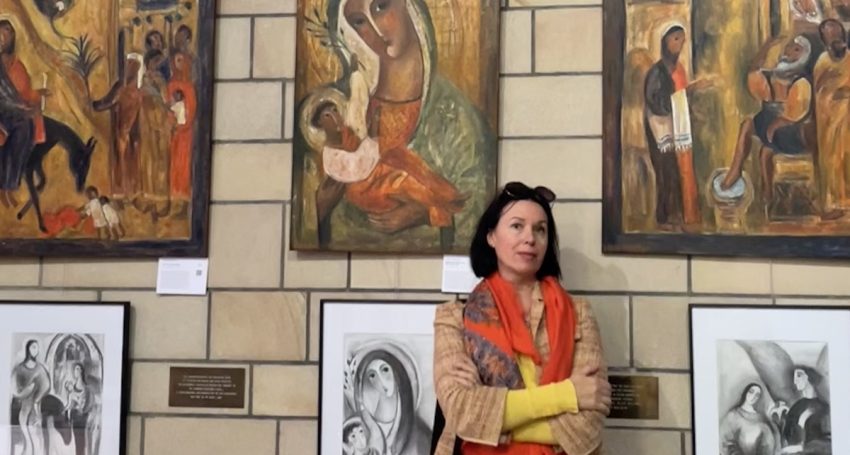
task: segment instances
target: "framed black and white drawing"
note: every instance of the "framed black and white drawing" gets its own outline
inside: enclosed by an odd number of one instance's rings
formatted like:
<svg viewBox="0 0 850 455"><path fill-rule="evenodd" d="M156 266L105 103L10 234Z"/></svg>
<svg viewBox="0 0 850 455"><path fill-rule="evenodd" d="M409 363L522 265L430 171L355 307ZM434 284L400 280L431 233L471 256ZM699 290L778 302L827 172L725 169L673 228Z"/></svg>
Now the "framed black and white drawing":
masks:
<svg viewBox="0 0 850 455"><path fill-rule="evenodd" d="M82 303L0 302L0 370L6 371L0 375L0 452L15 455L103 455L124 454L128 397L127 365L129 318L129 303Z"/></svg>
<svg viewBox="0 0 850 455"><path fill-rule="evenodd" d="M849 428L850 408L839 404L850 403L850 390L846 386L850 381L850 307L826 306L736 306L692 305L689 309L691 333L691 375L695 455L740 454L766 455L785 454L837 455L850 453L850 433L831 429Z"/></svg>
<svg viewBox="0 0 850 455"><path fill-rule="evenodd" d="M436 302L411 301L397 302L322 300L321 305L321 336L319 454L326 455L389 453L429 453L436 405L433 383L433 324Z"/></svg>

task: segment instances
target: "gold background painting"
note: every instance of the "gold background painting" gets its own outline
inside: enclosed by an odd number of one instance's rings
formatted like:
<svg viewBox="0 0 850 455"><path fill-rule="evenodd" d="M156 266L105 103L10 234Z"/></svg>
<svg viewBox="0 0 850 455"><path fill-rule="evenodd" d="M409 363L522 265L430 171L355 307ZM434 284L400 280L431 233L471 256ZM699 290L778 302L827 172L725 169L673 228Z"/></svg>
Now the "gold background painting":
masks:
<svg viewBox="0 0 850 455"><path fill-rule="evenodd" d="M293 249L309 250L324 249L351 251L394 251L449 252L434 248L422 239L425 231L421 225L407 231L409 235L369 236L360 241L338 243L328 248L317 245L317 230L316 191L323 176L321 169L321 150L299 141L299 119L303 119L299 106L316 91L337 84L347 76L338 55L311 31L310 19L326 20L328 0L304 0L298 2L297 23L295 101L296 110L293 173L293 227L291 238ZM498 4L492 0L424 0L431 18L436 46L437 63L434 71L450 82L480 114L488 132L487 140L492 142L483 166L475 171L486 175L488 195L495 189L496 150L495 139L498 123L498 70L499 47ZM406 6L413 0L401 0ZM456 246L452 251L462 250Z"/></svg>
<svg viewBox="0 0 850 455"><path fill-rule="evenodd" d="M786 200L766 199L761 183L762 171L758 156L759 140L754 137L753 151L743 167L752 187L746 191L742 205L734 208L719 205L713 198L708 186L715 172L729 167L735 153L740 124L760 112L761 102L753 97L747 86L747 75L760 48L771 40L776 42L768 51L764 67L771 68L775 66L786 43L803 33L811 41L818 40L817 24L794 20L789 1L756 0L743 2L734 0L632 1L622 0L624 4L625 28L623 38L623 63L619 156L622 232L636 234L681 233L709 235L845 235L850 233L850 217L845 216L837 220L820 219L823 210L817 206L819 189L816 151L793 162L793 170L781 156L775 159L777 172L803 172L808 180L795 187L793 183L786 187L796 192ZM699 200L700 221L697 225L683 226L678 229L660 228L655 218L657 191L644 122L644 86L646 73L660 58L663 28L674 23L682 25L686 32L686 41L679 60L684 67L690 83L699 80L711 81L709 86L688 93L693 141L693 164ZM846 19L839 16L833 1L816 1L822 18ZM814 52L818 50L818 42L813 42ZM818 56L813 54L812 66ZM850 23L843 22L846 30Z"/></svg>
<svg viewBox="0 0 850 455"><path fill-rule="evenodd" d="M173 41L172 36L180 25L185 24L193 31L191 47L195 59L204 58L198 55L198 2L180 2L175 6L157 10L138 10L134 0L77 0L69 3L67 11L53 21L38 10L34 1L0 0L0 19L10 19L16 31L16 55L29 72L33 89L42 88L45 74L50 95L46 99L43 114L69 126L83 141L93 138L97 141L85 185L97 187L101 195L110 196L110 158L114 145L113 120L109 110L98 112L92 108L91 101L105 97L118 78L119 65L124 62L119 56L119 31L126 29L124 53L145 53L145 34L156 29L166 36L166 50ZM88 199L84 191L79 193L75 189L74 179L69 169L68 154L60 143L47 153L43 162L47 183L40 197L41 208L46 217L62 208L82 208ZM120 241L186 239L190 237L191 215L175 217L166 215L156 219L128 203L118 209L125 234ZM24 179L14 195L20 205L12 208L0 206L0 239L97 239L98 235L77 225L46 234L39 231L34 210L29 209L19 221L15 216L30 197ZM86 35L92 51L102 56L93 67L86 86L82 78L67 64L68 52L73 51L73 39ZM168 25L165 17L179 12L181 18ZM196 74L195 87L199 87Z"/></svg>

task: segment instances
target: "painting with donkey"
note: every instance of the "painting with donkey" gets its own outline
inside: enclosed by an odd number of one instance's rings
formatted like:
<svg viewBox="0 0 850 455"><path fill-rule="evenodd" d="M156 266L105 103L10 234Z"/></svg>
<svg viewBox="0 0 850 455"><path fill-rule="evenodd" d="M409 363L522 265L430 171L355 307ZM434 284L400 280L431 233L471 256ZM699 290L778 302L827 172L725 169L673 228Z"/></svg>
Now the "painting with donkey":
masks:
<svg viewBox="0 0 850 455"><path fill-rule="evenodd" d="M209 194L213 32L213 2L194 0L0 0L0 254L14 256L37 255L145 256L201 256L206 254Z"/></svg>

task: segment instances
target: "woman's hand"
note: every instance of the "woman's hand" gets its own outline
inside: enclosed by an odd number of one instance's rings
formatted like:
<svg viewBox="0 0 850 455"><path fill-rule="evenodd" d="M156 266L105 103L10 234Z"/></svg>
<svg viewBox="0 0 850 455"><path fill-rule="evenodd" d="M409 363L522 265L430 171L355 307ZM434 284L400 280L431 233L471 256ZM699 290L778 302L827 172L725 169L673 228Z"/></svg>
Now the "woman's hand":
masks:
<svg viewBox="0 0 850 455"><path fill-rule="evenodd" d="M417 203L406 203L388 212L380 214L373 214L369 215L369 221L372 227L378 231L388 234L395 233L405 229L427 223L429 219L429 216L427 208Z"/></svg>
<svg viewBox="0 0 850 455"><path fill-rule="evenodd" d="M584 411L589 410L601 412L605 415L609 415L611 403L611 386L607 381L597 376L598 371L598 367L592 367L586 366L574 372L570 378L576 391L577 398L579 409Z"/></svg>

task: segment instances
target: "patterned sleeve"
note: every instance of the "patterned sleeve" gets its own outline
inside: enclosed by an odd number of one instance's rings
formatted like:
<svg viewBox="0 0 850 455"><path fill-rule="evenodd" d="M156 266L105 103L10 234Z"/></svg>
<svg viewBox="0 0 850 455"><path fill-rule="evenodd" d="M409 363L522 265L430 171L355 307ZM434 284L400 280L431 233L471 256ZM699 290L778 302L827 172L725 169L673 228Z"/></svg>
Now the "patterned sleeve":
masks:
<svg viewBox="0 0 850 455"><path fill-rule="evenodd" d="M580 411L576 414L568 413L553 417L550 421L555 438L560 446L570 455L588 455L601 453L601 444L604 415L595 411ZM607 366L604 359L598 326L595 318L587 301L583 299L574 299L578 325L573 367L574 370L589 365L599 367L599 375L607 380Z"/></svg>
<svg viewBox="0 0 850 455"><path fill-rule="evenodd" d="M446 429L467 441L494 446L498 445L501 432L507 392L507 388L500 388L483 386L465 387L449 373L462 363L471 361L465 349L463 337L463 305L458 302L450 302L438 306L434 324L434 380L436 395L446 419Z"/></svg>

